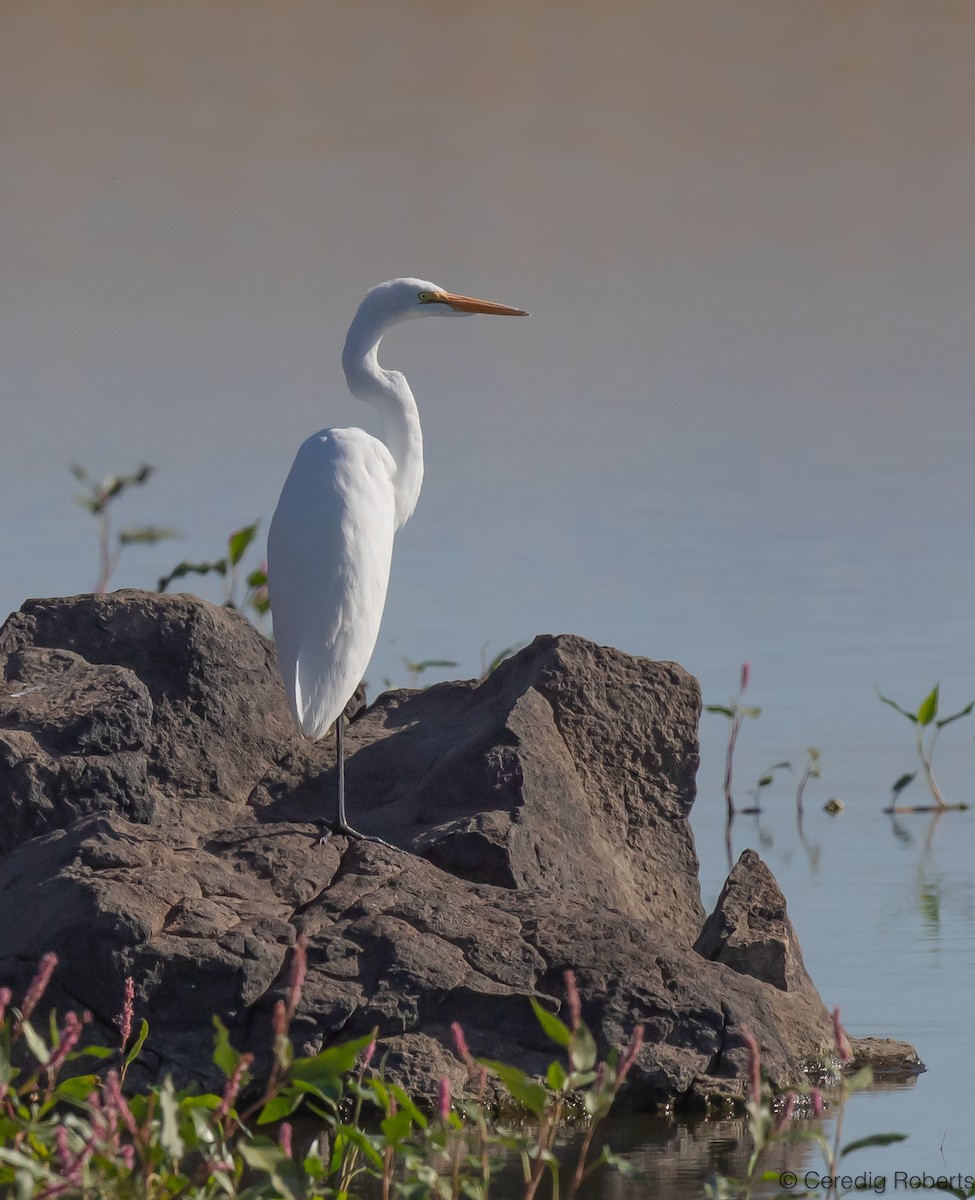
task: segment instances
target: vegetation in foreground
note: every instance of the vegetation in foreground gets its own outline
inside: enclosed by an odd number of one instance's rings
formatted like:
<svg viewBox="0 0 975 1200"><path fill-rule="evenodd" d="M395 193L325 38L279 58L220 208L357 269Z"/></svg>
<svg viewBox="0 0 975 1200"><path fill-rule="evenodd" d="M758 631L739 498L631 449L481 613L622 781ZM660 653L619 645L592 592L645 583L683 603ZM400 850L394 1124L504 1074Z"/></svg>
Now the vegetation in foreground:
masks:
<svg viewBox="0 0 975 1200"><path fill-rule="evenodd" d="M169 1078L143 1094L127 1095L123 1084L149 1033L147 1021L134 1028L134 985L129 978L121 1020L121 1047L79 1046L90 1017L70 1012L60 1025L53 1016L43 1032L31 1020L56 968L56 957L48 953L18 1008L8 988L0 988L0 1189L17 1200L209 1197L353 1200L357 1196L489 1200L502 1163L521 1162L520 1196L532 1200L547 1181L546 1196L571 1200L589 1175L604 1165L634 1173L606 1147L593 1155L593 1136L610 1109L642 1045L643 1029L637 1025L626 1053L598 1061L596 1043L584 1023L573 975L566 971L568 1025L531 999L542 1029L565 1056L549 1065L544 1086L513 1066L472 1057L459 1024L453 1027L455 1046L469 1077L465 1097L453 1097L448 1079L441 1079L437 1112L425 1115L404 1090L373 1069L375 1034L327 1048L313 1057L296 1057L289 1036L306 969L306 946L299 938L292 960L287 999L278 1002L273 1017L273 1060L266 1080L252 1077L253 1056L236 1052L217 1017L213 1060L227 1079L221 1094L177 1089ZM487 1093L492 1074L513 1107L530 1116L516 1128L504 1130L490 1120ZM553 1151L557 1135L569 1111L586 1122L576 1162L563 1166ZM68 1074L87 1058L115 1062L104 1074ZM509 1178L503 1196L514 1196Z"/></svg>
<svg viewBox="0 0 975 1200"><path fill-rule="evenodd" d="M213 1060L226 1078L221 1094L176 1088L169 1077L142 1094L126 1094L125 1076L144 1047L150 1029L143 1019L136 1030L133 980L127 979L118 1049L79 1045L91 1016L69 1012L60 1025L53 1013L43 1033L32 1020L58 962L48 953L18 1008L8 987L0 988L0 1190L18 1200L158 1200L230 1197L242 1200L353 1200L357 1197L417 1200L572 1199L590 1176L604 1166L640 1180L640 1173L604 1145L594 1154L594 1140L643 1045L643 1026L636 1026L625 1053L599 1061L595 1042L583 1019L573 972L565 972L568 1024L531 999L539 1024L564 1057L549 1064L544 1083L505 1063L473 1058L460 1025L452 1025L455 1050L468 1075L464 1096L454 1097L448 1079L441 1079L436 1112L424 1113L401 1087L384 1079L381 1062L375 1070L376 1032L305 1057L296 1056L288 1033L300 999L307 963L305 942L300 937L292 957L286 999L278 1001L273 1016L273 1059L265 1079L252 1076L253 1055L237 1053L218 1017ZM851 1095L873 1083L869 1066L849 1074L852 1056L837 1010L834 1014L835 1052L830 1091L835 1110L832 1138L825 1137L818 1120L827 1102L815 1086L776 1096L762 1076L760 1047L748 1033L750 1075L745 1107L750 1152L744 1178L714 1175L705 1190L715 1200L793 1188L791 1173L769 1169L769 1151L778 1144L802 1142L820 1147L823 1185L816 1194L837 1200L840 1162L853 1152L902 1140L902 1134L879 1134L842 1145L843 1112ZM487 1099L491 1075L502 1095L501 1106L523 1115L509 1127L497 1123ZM556 1140L568 1120L583 1129L572 1157L556 1156ZM71 1074L87 1058L113 1064L101 1074Z"/></svg>

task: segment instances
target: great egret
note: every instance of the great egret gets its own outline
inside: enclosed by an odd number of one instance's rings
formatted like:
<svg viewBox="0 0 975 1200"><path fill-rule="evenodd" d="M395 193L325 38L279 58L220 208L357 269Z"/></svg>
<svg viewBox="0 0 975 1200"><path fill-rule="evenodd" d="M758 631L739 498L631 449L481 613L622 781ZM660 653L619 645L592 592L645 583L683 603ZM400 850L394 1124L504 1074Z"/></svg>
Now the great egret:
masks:
<svg viewBox="0 0 975 1200"><path fill-rule="evenodd" d="M414 513L423 476L422 437L416 401L404 375L380 367L377 354L381 338L391 326L408 318L478 313L519 316L528 314L519 309L450 293L428 281L403 277L375 286L364 298L347 333L342 362L351 394L380 408L384 422L383 442L357 428L325 429L309 437L300 447L281 494L268 534L268 584L279 667L294 720L306 737L320 738L334 722L336 728L338 779L338 818L331 829L355 837L363 837L348 825L345 808L343 710L361 680L376 643L387 590L394 533Z"/></svg>

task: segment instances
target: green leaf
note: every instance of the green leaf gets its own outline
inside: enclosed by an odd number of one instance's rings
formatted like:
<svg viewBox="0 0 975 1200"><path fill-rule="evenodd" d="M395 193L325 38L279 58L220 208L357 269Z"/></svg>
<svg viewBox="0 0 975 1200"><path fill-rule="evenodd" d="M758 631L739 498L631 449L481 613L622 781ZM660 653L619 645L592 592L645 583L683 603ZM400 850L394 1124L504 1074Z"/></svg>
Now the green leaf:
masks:
<svg viewBox="0 0 975 1200"><path fill-rule="evenodd" d="M428 1125L427 1119L400 1085L390 1084L389 1091L400 1109L408 1112L416 1125L422 1129L426 1129Z"/></svg>
<svg viewBox="0 0 975 1200"><path fill-rule="evenodd" d="M301 1101L301 1092L295 1091L273 1097L265 1104L257 1118L257 1124L266 1124L279 1121L290 1115L297 1108Z"/></svg>
<svg viewBox="0 0 975 1200"><path fill-rule="evenodd" d="M167 1075L158 1094L160 1121L159 1138L160 1144L173 1163L177 1163L181 1160L185 1150L185 1145L179 1129L179 1106L176 1093L171 1077Z"/></svg>
<svg viewBox="0 0 975 1200"><path fill-rule="evenodd" d="M874 1077L872 1067L867 1064L843 1080L843 1086L844 1090L849 1093L854 1092L868 1088L872 1085Z"/></svg>
<svg viewBox="0 0 975 1200"><path fill-rule="evenodd" d="M530 1000L533 1010L543 1030L550 1040L564 1048L569 1046L572 1035L570 1029L556 1016L543 1007L533 995Z"/></svg>
<svg viewBox="0 0 975 1200"><path fill-rule="evenodd" d="M744 717L756 719L761 715L762 710L760 707L748 706L738 706L738 714Z"/></svg>
<svg viewBox="0 0 975 1200"><path fill-rule="evenodd" d="M413 1123L409 1113L404 1110L399 1110L394 1114L384 1119L381 1123L381 1128L387 1143L394 1145L403 1141L410 1136L413 1128Z"/></svg>
<svg viewBox="0 0 975 1200"><path fill-rule="evenodd" d="M917 713L917 721L922 727L926 727L933 721L937 714L939 699L939 685L937 684L921 704Z"/></svg>
<svg viewBox="0 0 975 1200"><path fill-rule="evenodd" d="M917 723L918 719L917 715L904 709L893 700L883 695L879 690L876 684L873 684L878 697L882 702L889 706L912 722Z"/></svg>
<svg viewBox="0 0 975 1200"><path fill-rule="evenodd" d="M142 1019L139 1034L126 1056L125 1061L125 1066L128 1067L139 1055L146 1041L149 1031L149 1025L147 1019Z"/></svg>
<svg viewBox="0 0 975 1200"><path fill-rule="evenodd" d="M596 1079L598 1073L591 1071L573 1072L569 1079L569 1084L574 1089L580 1089L586 1087Z"/></svg>
<svg viewBox="0 0 975 1200"><path fill-rule="evenodd" d="M949 724L970 714L975 708L975 701L972 701L960 711L947 717L940 719L936 721L936 727L940 730Z"/></svg>
<svg viewBox="0 0 975 1200"><path fill-rule="evenodd" d="M887 1133L867 1136L849 1143L842 1148L840 1152L841 1157L860 1149L876 1146L883 1146L906 1140L907 1135L899 1133Z"/></svg>
<svg viewBox="0 0 975 1200"><path fill-rule="evenodd" d="M313 1057L300 1057L295 1059L292 1068L292 1078L296 1080L303 1079L313 1083L325 1076L345 1075L353 1069L361 1053L373 1040L372 1033L325 1049Z"/></svg>
<svg viewBox="0 0 975 1200"><path fill-rule="evenodd" d="M226 576L228 568L226 559L220 559L215 562L203 563L192 563L184 561L179 564L167 575L159 579L156 590L160 592L165 592L169 584L190 574L198 574L205 575L211 573L215 573L221 576Z"/></svg>
<svg viewBox="0 0 975 1200"><path fill-rule="evenodd" d="M550 1089L555 1092L562 1092L565 1088L568 1077L567 1073L560 1063L556 1062L552 1062L549 1066L546 1073L546 1081Z"/></svg>
<svg viewBox="0 0 975 1200"><path fill-rule="evenodd" d="M573 1042L570 1052L570 1060L574 1072L589 1072L595 1065L598 1054L596 1044L590 1032L584 1023L580 1025L573 1035Z"/></svg>
<svg viewBox="0 0 975 1200"><path fill-rule="evenodd" d="M235 566L239 563L256 535L258 523L256 522L232 533L228 540L229 559L231 564Z"/></svg>
<svg viewBox="0 0 975 1200"><path fill-rule="evenodd" d="M228 1078L233 1075L241 1056L232 1046L229 1039L229 1032L218 1015L214 1014L212 1018L212 1022L215 1029L214 1050L212 1056L212 1061Z"/></svg>
<svg viewBox="0 0 975 1200"><path fill-rule="evenodd" d="M327 1104L334 1111L343 1095L343 1082L341 1077L337 1075L324 1075L317 1078L314 1082L302 1079L298 1080L293 1080L291 1086L300 1094L313 1096Z"/></svg>
<svg viewBox="0 0 975 1200"><path fill-rule="evenodd" d="M55 1093L59 1099L72 1100L85 1100L98 1084L98 1077L91 1074L74 1076L59 1083Z"/></svg>
<svg viewBox="0 0 975 1200"><path fill-rule="evenodd" d="M29 1021L23 1021L21 1025L21 1031L33 1056L40 1064L45 1065L49 1060L50 1054L48 1048L43 1039L33 1027Z"/></svg>
<svg viewBox="0 0 975 1200"><path fill-rule="evenodd" d="M501 663L509 658L522 648L525 643L515 643L501 650L490 660L484 673L485 676L490 676L499 667Z"/></svg>
<svg viewBox="0 0 975 1200"><path fill-rule="evenodd" d="M898 796L916 777L917 772L909 772L901 775L894 783L891 790L894 797Z"/></svg>
<svg viewBox="0 0 975 1200"><path fill-rule="evenodd" d="M97 1045L92 1045L76 1051L69 1055L69 1059L73 1060L83 1057L90 1057L101 1060L115 1056L116 1051L108 1047Z"/></svg>
<svg viewBox="0 0 975 1200"><path fill-rule="evenodd" d="M719 705L706 705L706 711L708 712L723 715L730 719L733 719L734 713L731 707Z"/></svg>
<svg viewBox="0 0 975 1200"><path fill-rule="evenodd" d="M548 1095L545 1088L530 1078L526 1073L515 1067L494 1060L480 1059L479 1062L498 1076L511 1096L518 1104L539 1116L543 1115L548 1101Z"/></svg>
<svg viewBox="0 0 975 1200"><path fill-rule="evenodd" d="M612 1167L625 1178L637 1180L646 1180L650 1178L648 1174L637 1167L628 1160L620 1157L611 1151L608 1146L604 1146L602 1154L602 1161ZM779 1172L775 1176L779 1178Z"/></svg>
<svg viewBox="0 0 975 1200"><path fill-rule="evenodd" d="M303 1181L294 1162L289 1158L279 1146L268 1139L260 1138L249 1142L241 1141L237 1148L242 1158L253 1170L262 1172L269 1177L278 1194L286 1200L302 1200L306 1193Z"/></svg>
<svg viewBox="0 0 975 1200"><path fill-rule="evenodd" d="M284 1034L274 1036L273 1043L273 1049L276 1063L280 1070L289 1072L294 1059L294 1049L290 1038Z"/></svg>
<svg viewBox="0 0 975 1200"><path fill-rule="evenodd" d="M429 668L451 668L456 667L460 664L454 660L436 659L430 659L419 662L413 662L403 658L404 664L411 673L415 674L419 674Z"/></svg>
<svg viewBox="0 0 975 1200"><path fill-rule="evenodd" d="M130 527L119 531L118 538L121 545L140 544L155 544L163 540L177 538L181 535L169 528L154 526L144 526L142 527Z"/></svg>
<svg viewBox="0 0 975 1200"><path fill-rule="evenodd" d="M375 1167L381 1170L383 1166L383 1158L372 1142L364 1132L352 1125L342 1125L337 1128L335 1139L336 1150L342 1141L355 1145Z"/></svg>

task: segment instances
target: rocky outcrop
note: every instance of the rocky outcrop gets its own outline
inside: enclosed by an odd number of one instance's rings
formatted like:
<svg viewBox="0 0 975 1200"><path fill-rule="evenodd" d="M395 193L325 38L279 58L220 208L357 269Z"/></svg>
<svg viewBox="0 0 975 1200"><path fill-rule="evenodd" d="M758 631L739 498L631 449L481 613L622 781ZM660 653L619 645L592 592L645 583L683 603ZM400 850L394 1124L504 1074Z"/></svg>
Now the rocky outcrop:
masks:
<svg viewBox="0 0 975 1200"><path fill-rule="evenodd" d="M447 1050L450 1021L460 1020L476 1053L542 1070L552 1056L525 997L561 997L564 968L576 970L587 1020L604 1049L625 1044L635 1021L644 1022L648 1039L631 1076L631 1103L690 1102L739 1088L747 1064L743 1029L756 1034L772 1082L785 1083L832 1046L831 1021L806 973L781 893L761 859L746 851L707 922L701 905L695 851L687 817L693 801L700 702L696 682L678 666L636 659L573 637L540 637L485 680L386 694L355 718L347 732L347 793L356 824L393 846L335 838L320 846L315 819L334 814L333 745L299 739L288 716L270 645L243 618L190 597L122 592L26 603L0 630L0 979L22 985L46 949L60 956L58 1005L89 1008L110 1040L126 974L135 977L139 1012L149 1018L148 1068L210 1083L211 1013L222 1015L237 1046L267 1049L270 1012L281 991L288 948L300 931L309 938L309 970L294 1030L299 1045L313 1047L379 1028L390 1072L421 1092L461 1069Z"/></svg>

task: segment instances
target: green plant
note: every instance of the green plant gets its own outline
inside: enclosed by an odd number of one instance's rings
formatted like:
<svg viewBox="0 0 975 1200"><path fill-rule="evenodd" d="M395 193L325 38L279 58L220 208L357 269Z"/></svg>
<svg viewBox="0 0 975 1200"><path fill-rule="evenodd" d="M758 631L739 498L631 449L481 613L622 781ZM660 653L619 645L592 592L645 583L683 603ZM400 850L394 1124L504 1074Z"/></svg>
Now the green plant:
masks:
<svg viewBox="0 0 975 1200"><path fill-rule="evenodd" d="M490 660L487 659L488 642L484 642L481 648L481 680L488 678L497 668L504 661L513 655L523 647L524 643L515 643L505 647L492 656Z"/></svg>
<svg viewBox="0 0 975 1200"><path fill-rule="evenodd" d="M151 544L178 536L173 530L152 525L126 528L119 531L114 542L112 536L112 508L115 501L126 491L134 487L144 485L157 469L144 464L131 475L110 475L99 481L93 480L79 464L70 464L70 471L87 490L75 500L96 518L98 531L99 575L93 592L102 594L106 591L122 550L129 544Z"/></svg>
<svg viewBox="0 0 975 1200"><path fill-rule="evenodd" d="M748 793L755 799L755 808L751 811L758 812L762 811L759 806L762 790L773 783L776 772L793 769L790 761L782 761L770 767L759 776L753 789Z"/></svg>
<svg viewBox="0 0 975 1200"><path fill-rule="evenodd" d="M796 790L796 804L797 814L800 820L803 814L803 805L805 789L809 780L821 777L821 758L819 750L815 747L808 747L807 752L807 760Z"/></svg>
<svg viewBox="0 0 975 1200"><path fill-rule="evenodd" d="M165 592L172 582L192 574L216 574L224 579L224 607L245 611L249 610L257 615L259 625L269 612L270 608L267 586L266 562L244 576L245 591L238 597L240 582L240 564L257 533L259 522L255 522L232 533L228 538L226 554L217 560L197 563L181 562L167 575L158 580L157 591Z"/></svg>
<svg viewBox="0 0 975 1200"><path fill-rule="evenodd" d="M454 668L459 665L456 661L443 659L431 659L415 662L403 657L403 662L410 676L408 686L410 688L417 688L419 684L419 676L428 669L437 669Z"/></svg>
<svg viewBox="0 0 975 1200"><path fill-rule="evenodd" d="M925 781L938 808L943 809L951 807L963 809L968 805L948 805L933 775L933 760L935 745L941 730L950 724L970 714L975 708L975 700L950 716L938 718L939 698L939 685L936 684L915 712L909 711L881 693L875 684L875 689L880 700L913 723L916 730L916 752L921 764L921 770ZM917 772L903 774L894 784L892 790L895 800L907 785L916 778ZM925 742L925 730L929 730L929 736Z"/></svg>
<svg viewBox="0 0 975 1200"><path fill-rule="evenodd" d="M748 663L743 663L741 669L738 695L730 700L728 705L706 705L706 711L723 715L729 720L729 734L726 752L725 776L723 786L729 820L735 815L736 811L732 790L734 754L741 726L746 718L757 719L761 713L761 708L742 705L742 700L750 679L750 668Z"/></svg>
<svg viewBox="0 0 975 1200"><path fill-rule="evenodd" d="M574 978L566 973L570 1025L531 1000L544 1031L566 1054L566 1063L552 1062L543 1084L502 1063L474 1061L459 1025L454 1026L455 1043L476 1088L474 1095L454 1100L448 1080L441 1080L436 1112L425 1115L402 1088L372 1070L377 1031L308 1056L296 1056L289 1035L307 968L306 946L300 936L293 950L286 996L276 1003L272 1019L272 1064L262 1084L252 1074L253 1056L235 1051L226 1028L216 1016L213 1061L226 1079L221 1093L176 1088L169 1077L143 1094L126 1095L122 1087L150 1032L144 1019L135 1035L135 986L127 979L118 1049L79 1045L91 1018L70 1012L61 1025L52 1013L46 1033L32 1019L57 964L54 954L45 955L19 1009L13 1005L10 988L0 988L0 1191L21 1200L166 1200L229 1197L238 1200L350 1200L363 1194L361 1188L415 1200L488 1200L504 1159L514 1153L523 1160L524 1200L533 1200L542 1177L549 1175L553 1194L572 1200L586 1176L605 1163L631 1174L632 1170L606 1147L589 1162L594 1132L605 1117L643 1043L639 1026L622 1061L614 1052L599 1063L594 1040L583 1023ZM569 1109L589 1122L564 1193L559 1192L560 1165L554 1151L555 1134ZM529 1113L531 1120L507 1131L492 1124L484 1093L489 1070L499 1079L510 1107ZM102 1063L107 1072L66 1075L89 1058ZM300 1146L291 1121L296 1116L304 1123Z"/></svg>
<svg viewBox="0 0 975 1200"><path fill-rule="evenodd" d="M828 1068L835 1115L832 1138L827 1138L818 1127L802 1128L795 1124L800 1095L806 1096L809 1114L816 1120L822 1117L825 1105L822 1091L817 1087L792 1090L776 1097L762 1073L760 1048L753 1035L747 1031L743 1033L749 1056L749 1089L745 1105L746 1127L751 1149L744 1179L716 1175L709 1182L705 1192L716 1200L749 1200L756 1185L774 1183L780 1192L806 1195L824 1194L827 1200L837 1200L841 1178L840 1162L848 1155L864 1148L887 1145L904 1140L907 1135L896 1133L871 1135L846 1144L842 1143L843 1120L847 1104L852 1095L871 1086L873 1081L872 1067L865 1066L850 1073L853 1056L848 1037L840 1022L839 1009L834 1009L833 1016L835 1058ZM765 1169L768 1152L773 1145L789 1142L813 1142L822 1152L824 1171L807 1170L801 1182L793 1172Z"/></svg>

